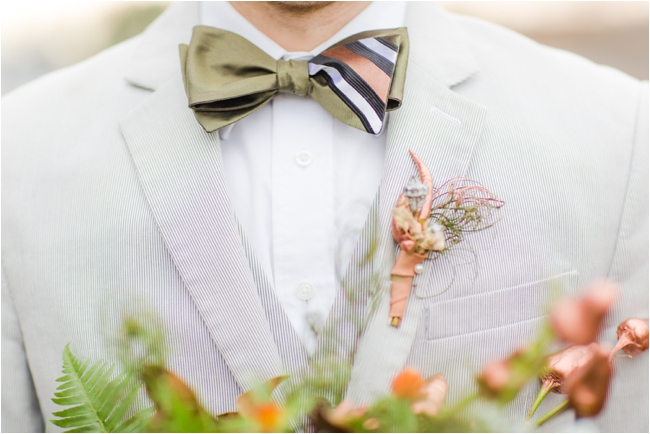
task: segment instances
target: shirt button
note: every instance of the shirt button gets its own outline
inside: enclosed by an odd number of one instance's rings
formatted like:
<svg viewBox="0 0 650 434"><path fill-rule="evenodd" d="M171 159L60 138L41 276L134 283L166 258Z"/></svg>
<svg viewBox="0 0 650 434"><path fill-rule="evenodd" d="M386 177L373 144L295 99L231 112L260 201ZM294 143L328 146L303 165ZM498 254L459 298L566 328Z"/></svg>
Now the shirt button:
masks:
<svg viewBox="0 0 650 434"><path fill-rule="evenodd" d="M307 282L301 282L298 286L296 290L296 295L301 299L306 301L312 298L314 294L314 286Z"/></svg>
<svg viewBox="0 0 650 434"><path fill-rule="evenodd" d="M305 167L311 164L313 160L312 158L312 154L307 151L304 150L299 152L295 155L295 161L299 166L304 167Z"/></svg>

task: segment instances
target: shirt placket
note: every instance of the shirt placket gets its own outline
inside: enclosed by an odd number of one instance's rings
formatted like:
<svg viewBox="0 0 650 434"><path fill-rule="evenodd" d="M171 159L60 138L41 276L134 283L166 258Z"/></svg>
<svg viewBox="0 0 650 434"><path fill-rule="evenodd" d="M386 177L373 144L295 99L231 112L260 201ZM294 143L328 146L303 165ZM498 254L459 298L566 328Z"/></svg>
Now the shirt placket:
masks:
<svg viewBox="0 0 650 434"><path fill-rule="evenodd" d="M309 352L314 350L316 339L314 329L318 330L326 318L335 297L334 186L333 153L333 118L314 99L282 94L273 99L273 135L271 156L272 178L271 186L272 194L273 263L276 292L282 305Z"/></svg>

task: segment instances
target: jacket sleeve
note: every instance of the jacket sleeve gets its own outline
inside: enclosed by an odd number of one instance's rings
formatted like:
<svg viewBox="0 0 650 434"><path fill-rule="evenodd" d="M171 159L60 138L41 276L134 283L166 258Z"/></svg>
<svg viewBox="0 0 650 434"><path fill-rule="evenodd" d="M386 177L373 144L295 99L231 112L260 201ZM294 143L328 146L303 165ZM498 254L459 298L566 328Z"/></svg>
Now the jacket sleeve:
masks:
<svg viewBox="0 0 650 434"><path fill-rule="evenodd" d="M616 342L616 329L619 322L631 317L648 318L649 269L648 199L649 195L648 162L648 83L644 81L641 85L633 152L630 167L626 196L615 250L609 276L620 284L621 296L603 334L603 339L611 343ZM599 421L603 432L629 431L636 432L648 432L648 388L649 384L648 371L648 350L642 354L631 359L625 358L614 358L614 374L606 407Z"/></svg>
<svg viewBox="0 0 650 434"><path fill-rule="evenodd" d="M1 432L43 432L44 424L28 364L20 326L15 310L8 284L3 269L2 274L2 334L1 369L2 373L1 426Z"/></svg>

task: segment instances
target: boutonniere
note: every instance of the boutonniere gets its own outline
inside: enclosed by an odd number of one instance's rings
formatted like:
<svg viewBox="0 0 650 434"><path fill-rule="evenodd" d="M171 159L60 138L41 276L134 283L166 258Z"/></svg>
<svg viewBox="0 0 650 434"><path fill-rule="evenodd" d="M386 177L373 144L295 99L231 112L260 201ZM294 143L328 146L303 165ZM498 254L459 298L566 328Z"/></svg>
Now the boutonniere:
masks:
<svg viewBox="0 0 650 434"><path fill-rule="evenodd" d="M422 264L432 251L437 256L462 241L465 232L478 232L495 224L494 212L503 206L504 202L496 198L488 189L473 181L462 178L454 178L434 189L431 173L425 164L412 151L408 151L419 171L419 177L415 176L408 183L393 210L392 234L400 249L394 266L391 272L391 287L390 324L395 327L399 326L404 315L414 276L422 272L424 268Z"/></svg>

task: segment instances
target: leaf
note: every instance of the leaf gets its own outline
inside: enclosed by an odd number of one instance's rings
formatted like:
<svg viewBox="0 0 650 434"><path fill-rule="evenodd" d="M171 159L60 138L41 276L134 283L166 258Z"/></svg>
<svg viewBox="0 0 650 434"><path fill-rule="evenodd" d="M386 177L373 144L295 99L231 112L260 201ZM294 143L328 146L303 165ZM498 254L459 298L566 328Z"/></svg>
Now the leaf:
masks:
<svg viewBox="0 0 650 434"><path fill-rule="evenodd" d="M134 382L129 374L121 373L111 380L115 366L102 360L91 363L90 359L82 362L71 351L68 344L65 348L63 354L63 375L55 381L61 383L54 394L53 402L62 406L73 406L51 414L58 419L50 420L56 426L70 430L64 432L113 432L118 428L122 429L129 428L130 433L142 429L153 411L141 411L125 421L123 419L135 400L141 385Z"/></svg>
<svg viewBox="0 0 650 434"><path fill-rule="evenodd" d="M154 403L157 410L147 427L148 431L159 432L185 432L202 433L218 431L217 421L212 416L200 403L191 388L180 378L170 371L160 366L150 366L145 366L143 376L148 395Z"/></svg>
<svg viewBox="0 0 650 434"><path fill-rule="evenodd" d="M250 417L255 413L255 409L258 403L269 400L273 392L277 387L280 384L288 378L288 375L281 375L272 378L252 389L240 395L237 399L236 403L238 412L243 415Z"/></svg>
<svg viewBox="0 0 650 434"><path fill-rule="evenodd" d="M136 432L142 432L146 426L146 424L151 416L153 415L155 410L155 406L152 406L141 410L134 415L130 418L126 420L121 423L115 428L113 432L119 433Z"/></svg>

